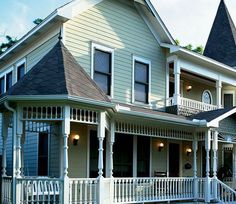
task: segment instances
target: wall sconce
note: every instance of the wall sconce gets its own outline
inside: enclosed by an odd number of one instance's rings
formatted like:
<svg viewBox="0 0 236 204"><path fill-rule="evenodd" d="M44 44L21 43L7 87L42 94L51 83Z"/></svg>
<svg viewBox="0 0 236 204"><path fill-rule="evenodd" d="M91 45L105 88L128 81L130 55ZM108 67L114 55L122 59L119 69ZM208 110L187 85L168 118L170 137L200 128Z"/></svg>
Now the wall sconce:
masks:
<svg viewBox="0 0 236 204"><path fill-rule="evenodd" d="M187 156L188 156L192 153L192 149L191 148L187 148L186 151Z"/></svg>
<svg viewBox="0 0 236 204"><path fill-rule="evenodd" d="M164 142L163 144L162 142L158 144L158 151L161 152L164 147Z"/></svg>
<svg viewBox="0 0 236 204"><path fill-rule="evenodd" d="M79 141L80 137L79 135L75 135L73 138L73 144L75 147L78 143L78 139Z"/></svg>
<svg viewBox="0 0 236 204"><path fill-rule="evenodd" d="M191 85L187 85L189 86L186 86L186 91L188 92L192 90L192 86Z"/></svg>

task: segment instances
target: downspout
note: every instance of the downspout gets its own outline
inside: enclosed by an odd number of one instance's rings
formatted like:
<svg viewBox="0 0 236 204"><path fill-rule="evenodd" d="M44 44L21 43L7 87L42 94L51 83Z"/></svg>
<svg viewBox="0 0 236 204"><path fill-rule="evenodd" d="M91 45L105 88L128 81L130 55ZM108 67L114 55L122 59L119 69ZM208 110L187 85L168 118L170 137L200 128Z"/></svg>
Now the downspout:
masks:
<svg viewBox="0 0 236 204"><path fill-rule="evenodd" d="M8 101L4 101L4 105L9 111L13 113L13 120L12 137L12 203L15 204L16 204L16 169L15 171L16 163L16 122L17 124L16 110L9 106L9 105Z"/></svg>

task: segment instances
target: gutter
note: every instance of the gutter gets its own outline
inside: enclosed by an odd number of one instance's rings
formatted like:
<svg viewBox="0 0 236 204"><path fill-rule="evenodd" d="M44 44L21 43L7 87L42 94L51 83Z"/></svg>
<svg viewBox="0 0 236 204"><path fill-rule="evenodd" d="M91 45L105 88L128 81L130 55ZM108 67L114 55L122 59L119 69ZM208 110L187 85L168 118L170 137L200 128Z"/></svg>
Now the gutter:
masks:
<svg viewBox="0 0 236 204"><path fill-rule="evenodd" d="M9 105L8 101L4 101L4 105L9 111L13 113L13 120L12 137L12 159L13 157L12 162L12 192L13 198L12 203L16 203L16 169L15 171L16 163L16 124L17 120L16 115L16 110L9 106Z"/></svg>
<svg viewBox="0 0 236 204"><path fill-rule="evenodd" d="M178 118L174 118L166 116L156 115L140 112L132 111L121 109L116 109L118 113L120 113L133 116L144 117L161 121L165 121L169 123L178 124L183 124L191 126L203 127L207 127L207 122L204 120L189 120L189 121L184 119Z"/></svg>

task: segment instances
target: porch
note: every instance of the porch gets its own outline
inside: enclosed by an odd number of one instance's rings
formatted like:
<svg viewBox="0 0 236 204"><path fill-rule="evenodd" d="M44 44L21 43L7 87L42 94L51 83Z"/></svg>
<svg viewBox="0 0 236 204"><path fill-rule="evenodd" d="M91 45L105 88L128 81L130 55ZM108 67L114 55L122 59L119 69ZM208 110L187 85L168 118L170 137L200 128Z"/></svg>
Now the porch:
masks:
<svg viewBox="0 0 236 204"><path fill-rule="evenodd" d="M225 202L235 201L236 197L235 191L217 179L217 160L216 156L218 148L219 136L218 132L214 130L194 129L190 126L179 126L158 121L148 120L144 123L142 118L134 117L117 114L115 118L111 117L108 112L81 106L38 106L34 104L29 106L22 105L19 111L15 137L16 141L15 163L12 164L13 171L7 171L7 145L8 134L12 133L14 139L14 124L8 115L4 113L3 122L3 137L4 141L3 160L2 203L14 203L13 198L16 203L99 203L121 203L160 202L186 200L203 200L207 202L214 200ZM38 169L37 173L27 171L26 163L36 158L28 156L24 145L28 137L36 136L44 138L46 132L52 138L49 143L50 155L46 160L43 153L38 158ZM202 158L202 152L197 150L202 148L206 150L205 159L205 177L201 174L202 165L198 163L197 157ZM174 167L174 151L178 146L178 168ZM213 177L210 177L211 161L213 165ZM209 155L212 148L214 155ZM160 177L160 173L164 173L164 177Z"/></svg>

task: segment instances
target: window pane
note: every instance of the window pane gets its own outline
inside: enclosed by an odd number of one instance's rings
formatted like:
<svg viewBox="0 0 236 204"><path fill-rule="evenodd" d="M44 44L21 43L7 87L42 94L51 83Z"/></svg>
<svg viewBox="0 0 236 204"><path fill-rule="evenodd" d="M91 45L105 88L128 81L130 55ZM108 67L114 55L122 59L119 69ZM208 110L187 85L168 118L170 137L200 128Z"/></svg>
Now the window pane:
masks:
<svg viewBox="0 0 236 204"><path fill-rule="evenodd" d="M4 82L4 77L0 78L0 91L2 95L4 92L4 85L5 87Z"/></svg>
<svg viewBox="0 0 236 204"><path fill-rule="evenodd" d="M94 75L94 79L95 81L98 85L105 93L105 94L110 95L110 76L98 73L95 73Z"/></svg>
<svg viewBox="0 0 236 204"><path fill-rule="evenodd" d="M135 86L135 101L137 101L147 103L148 101L148 86L146 85L136 83Z"/></svg>
<svg viewBox="0 0 236 204"><path fill-rule="evenodd" d="M111 53L105 52L98 50L95 49L95 53L94 66L94 70L97 71L105 73L111 73Z"/></svg>
<svg viewBox="0 0 236 204"><path fill-rule="evenodd" d="M12 72L11 72L7 74L6 77L6 92L12 85Z"/></svg>
<svg viewBox="0 0 236 204"><path fill-rule="evenodd" d="M19 80L24 76L25 72L25 64L23 64L18 67L17 68L17 82Z"/></svg>
<svg viewBox="0 0 236 204"><path fill-rule="evenodd" d="M146 64L141 63L137 62L135 62L135 81L143 82L144 83L148 83L148 65Z"/></svg>
<svg viewBox="0 0 236 204"><path fill-rule="evenodd" d="M233 94L224 94L224 107L227 108L233 107Z"/></svg>
<svg viewBox="0 0 236 204"><path fill-rule="evenodd" d="M210 91L204 91L202 99L202 102L207 104L211 104L212 103L211 96L209 92Z"/></svg>

